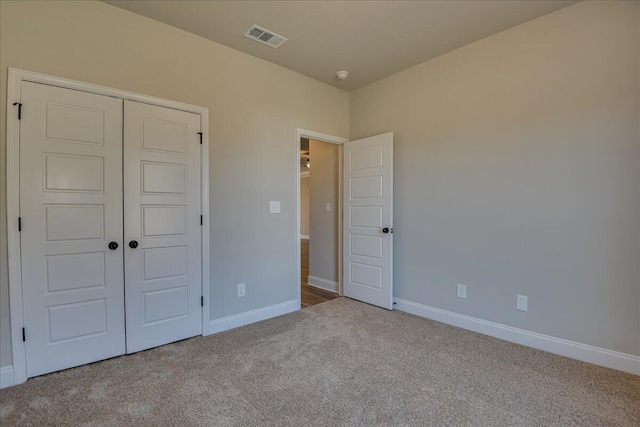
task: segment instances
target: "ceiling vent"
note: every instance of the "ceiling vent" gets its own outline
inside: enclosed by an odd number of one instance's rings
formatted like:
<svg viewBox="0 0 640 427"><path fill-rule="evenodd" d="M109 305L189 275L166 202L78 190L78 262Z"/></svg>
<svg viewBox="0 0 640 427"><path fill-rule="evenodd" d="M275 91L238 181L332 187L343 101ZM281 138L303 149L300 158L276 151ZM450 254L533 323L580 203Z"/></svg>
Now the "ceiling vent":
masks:
<svg viewBox="0 0 640 427"><path fill-rule="evenodd" d="M276 48L283 44L288 39L263 28L256 25L253 25L244 35L244 36L251 39L269 46L273 48Z"/></svg>

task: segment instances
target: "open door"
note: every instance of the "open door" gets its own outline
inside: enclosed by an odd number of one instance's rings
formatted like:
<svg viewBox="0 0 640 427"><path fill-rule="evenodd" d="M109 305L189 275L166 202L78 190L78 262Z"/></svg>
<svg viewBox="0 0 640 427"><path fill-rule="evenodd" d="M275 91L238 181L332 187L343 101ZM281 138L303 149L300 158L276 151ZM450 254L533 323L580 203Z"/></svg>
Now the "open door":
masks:
<svg viewBox="0 0 640 427"><path fill-rule="evenodd" d="M343 273L344 295L351 298L388 309L393 309L393 145L393 133L380 135L344 143L344 196Z"/></svg>

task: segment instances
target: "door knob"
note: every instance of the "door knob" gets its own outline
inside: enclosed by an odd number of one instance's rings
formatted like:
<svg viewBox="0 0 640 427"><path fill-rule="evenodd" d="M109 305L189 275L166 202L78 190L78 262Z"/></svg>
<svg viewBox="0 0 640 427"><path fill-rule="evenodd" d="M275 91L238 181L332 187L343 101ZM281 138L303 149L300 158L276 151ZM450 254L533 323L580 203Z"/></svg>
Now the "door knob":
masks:
<svg viewBox="0 0 640 427"><path fill-rule="evenodd" d="M389 233L389 228L386 227L382 229L382 232L385 234Z"/></svg>
<svg viewBox="0 0 640 427"><path fill-rule="evenodd" d="M131 240L129 243L129 247L133 249L137 248L138 246L138 242L135 240Z"/></svg>
<svg viewBox="0 0 640 427"><path fill-rule="evenodd" d="M111 250L116 250L118 247L119 246L117 242L113 241L112 241L108 244L108 248Z"/></svg>

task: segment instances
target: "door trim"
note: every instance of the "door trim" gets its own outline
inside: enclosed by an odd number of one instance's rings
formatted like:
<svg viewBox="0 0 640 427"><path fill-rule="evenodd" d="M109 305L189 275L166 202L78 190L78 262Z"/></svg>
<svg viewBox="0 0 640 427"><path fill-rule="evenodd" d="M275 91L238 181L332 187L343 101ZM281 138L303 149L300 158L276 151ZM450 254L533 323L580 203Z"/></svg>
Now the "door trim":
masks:
<svg viewBox="0 0 640 427"><path fill-rule="evenodd" d="M20 102L22 81L37 83L123 99L193 113L200 115L200 122L203 139L201 150L201 201L203 220L202 231L202 293L204 300L202 319L202 332L203 336L211 318L210 307L210 293L209 280L210 276L209 255L210 250L209 231L209 114L208 108L150 96L69 79L13 68L9 68L7 86L7 116L6 125L7 137L6 142L7 158L7 230L10 315L14 384L19 384L27 381L25 345L21 338L24 320L22 290L20 234L18 230L18 219L20 215L20 179L19 170L20 124L13 102Z"/></svg>
<svg viewBox="0 0 640 427"><path fill-rule="evenodd" d="M349 141L348 139L303 129L297 127L297 137L295 158L296 164L296 222L297 272L297 292L298 310L301 309L301 287L299 282L301 275L301 235L300 228L301 224L300 217L300 162L301 138L306 138L339 145L339 196L338 194L339 202L338 206L339 218L338 226L339 230L338 255L338 275L339 279L338 286L338 294L343 296L342 259L342 238L343 234L342 227L343 216L342 207L343 162L343 145Z"/></svg>

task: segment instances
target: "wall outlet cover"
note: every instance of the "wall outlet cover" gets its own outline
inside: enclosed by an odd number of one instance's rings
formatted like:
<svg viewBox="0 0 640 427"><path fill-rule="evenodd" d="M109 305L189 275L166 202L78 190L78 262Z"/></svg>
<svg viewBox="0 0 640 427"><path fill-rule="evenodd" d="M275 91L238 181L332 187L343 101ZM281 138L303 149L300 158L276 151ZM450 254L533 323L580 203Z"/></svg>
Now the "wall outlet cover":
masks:
<svg viewBox="0 0 640 427"><path fill-rule="evenodd" d="M457 297L460 298L465 298L466 300L466 285L460 284L458 284L457 287Z"/></svg>
<svg viewBox="0 0 640 427"><path fill-rule="evenodd" d="M270 213L274 214L275 213L280 213L280 201L270 201Z"/></svg>
<svg viewBox="0 0 640 427"><path fill-rule="evenodd" d="M246 294L246 285L243 283L237 285L237 296L240 297L244 297Z"/></svg>
<svg viewBox="0 0 640 427"><path fill-rule="evenodd" d="M521 295L517 295L516 300L516 309L520 311L528 311L528 297L526 296Z"/></svg>

